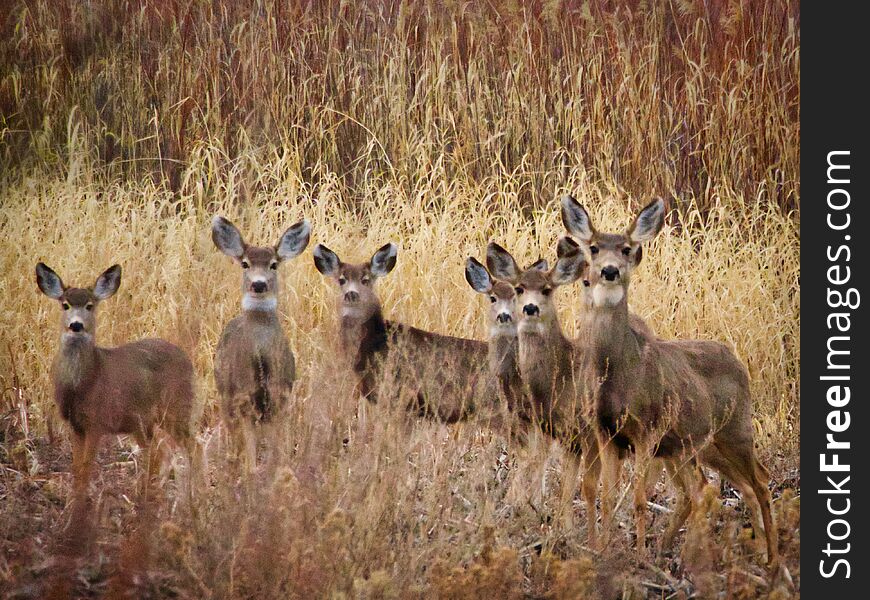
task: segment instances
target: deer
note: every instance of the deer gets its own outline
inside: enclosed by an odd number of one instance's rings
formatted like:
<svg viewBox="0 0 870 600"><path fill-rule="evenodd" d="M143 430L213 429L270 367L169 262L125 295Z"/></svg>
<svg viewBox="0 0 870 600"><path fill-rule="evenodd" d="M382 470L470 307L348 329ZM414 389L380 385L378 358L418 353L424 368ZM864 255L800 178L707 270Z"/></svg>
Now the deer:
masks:
<svg viewBox="0 0 870 600"><path fill-rule="evenodd" d="M496 414L496 425L503 415L512 421L517 416L527 426L528 420L523 420L520 411L524 394L519 367L519 352L514 287L509 283L495 280L490 274L487 268L474 257L468 257L466 261L465 277L471 288L489 300L487 317L488 331L488 361L490 381L493 388L493 395L498 401L499 410ZM517 440L522 443L526 440L522 435L516 435Z"/></svg>
<svg viewBox="0 0 870 600"><path fill-rule="evenodd" d="M295 358L278 316L279 267L283 262L300 255L309 243L311 227L306 219L288 227L273 247L249 245L235 225L220 215L212 219L212 240L217 248L232 259L241 269L241 313L228 322L224 328L216 349L214 375L221 402L221 413L233 441L236 458L243 455L248 467L256 465L258 427L272 422L288 406L296 375Z"/></svg>
<svg viewBox="0 0 870 600"><path fill-rule="evenodd" d="M694 507L704 481L698 463L714 468L740 491L751 513L756 534L765 533L768 564L775 570L779 564L777 534L772 515L768 472L754 454L752 410L748 371L727 345L714 341L692 340L663 340L641 336L632 330L628 307L628 293L632 273L642 259L642 246L655 238L664 226L665 202L658 197L641 210L623 235L597 232L585 208L568 194L561 199L561 217L568 233L580 243L563 237L558 247L561 258L582 254L588 262L589 293L583 295L585 304L579 328L588 348L585 362L586 382L591 392L588 400L602 457L603 478L613 484L621 447L633 449L639 474L635 487L635 514L638 532L638 548L642 551L645 540L645 498L641 482L651 457L662 457L671 476L685 492L662 541L669 544ZM601 507L611 504L614 485L605 484Z"/></svg>
<svg viewBox="0 0 870 600"><path fill-rule="evenodd" d="M152 480L160 466L161 449L155 438L161 430L187 453L191 494L197 477L202 471L202 454L195 435L195 424L198 417L195 396L193 365L184 350L163 339L142 339L114 347L101 347L95 342L98 304L116 294L121 284L121 266L114 265L105 270L91 287L68 287L51 268L41 262L36 265L36 285L44 295L58 302L60 309L60 345L51 367L55 403L63 420L71 428L73 490L74 500L86 499L94 463L103 438L107 435L131 435L143 453L144 468L139 484L139 493L146 497Z"/></svg>
<svg viewBox="0 0 870 600"><path fill-rule="evenodd" d="M576 365L581 364L582 346L567 338L560 325L553 300L553 293L557 288L578 281L585 269L585 260L579 255L562 259L550 270L547 260L538 260L523 271L509 252L495 242L490 242L487 248L487 270L477 269L475 280L481 294L488 287L514 299L516 308L522 307L516 327L518 348L517 361L524 396L514 406L521 419L535 425L567 446L566 461L563 476L561 505L569 507L564 515L566 527L572 525L571 503L582 458L584 471L581 490L587 508L588 538L591 545L597 545L596 522L596 499L600 466L594 433L581 414L581 380L575 375ZM494 283L489 277L498 278Z"/></svg>
<svg viewBox="0 0 870 600"><path fill-rule="evenodd" d="M318 244L313 251L315 268L335 284L337 293L336 301L340 333L340 353L348 362L353 373L356 392L371 403L378 403L384 396L388 380L397 382L402 393L409 397L406 409L418 415L449 424L468 419L488 397L488 347L485 342L439 334L385 319L375 287L377 281L390 273L396 265L398 249L395 244L389 243L379 248L368 262L356 264L342 262L338 255L323 244Z"/></svg>

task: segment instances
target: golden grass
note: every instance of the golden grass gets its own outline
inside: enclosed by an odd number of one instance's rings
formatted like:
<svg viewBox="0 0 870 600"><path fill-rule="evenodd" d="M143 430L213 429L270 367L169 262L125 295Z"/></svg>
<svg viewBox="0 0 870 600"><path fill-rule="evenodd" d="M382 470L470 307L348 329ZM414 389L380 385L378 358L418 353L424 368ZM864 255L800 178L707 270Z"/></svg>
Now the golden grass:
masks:
<svg viewBox="0 0 870 600"><path fill-rule="evenodd" d="M57 346L57 307L37 291L31 270L38 260L44 260L69 282L88 286L107 265L118 262L124 267L121 291L100 308L98 335L104 345L155 335L181 343L193 356L207 409L201 441L208 443L214 487L200 499L205 531L187 543L189 567L217 595L281 595L287 586L317 594L377 586L378 577L397 587L434 585L428 567L440 560L445 590L468 587L454 570L478 562L486 543L513 549L518 578L534 561L536 544L567 559L580 553L585 526L570 532L547 520L557 512L560 452L541 439L522 449L473 425L460 426L457 433L426 421L409 428L397 406L362 407L371 431L356 422L357 405L344 374L334 372L337 326L331 285L314 269L309 251L282 267L281 318L297 355L300 375L292 418L267 441L279 454L245 503L233 502L236 485L226 474L226 454L216 437L217 399L211 374L214 348L223 325L240 310L239 270L212 246L208 220L215 213L228 215L256 243L273 243L286 226L305 216L313 222L312 244L323 241L347 260L363 260L390 239L401 245L397 269L378 284L387 316L439 332L484 339L484 305L463 279L465 256L481 256L488 238L512 248L522 263L550 256L562 229L555 200L525 219L508 176L502 183L437 185L440 189L417 189L411 197L379 185L368 192L383 197L356 217L342 205L342 188L323 189L315 200L301 179L290 175L279 190L239 206L228 189L211 201L193 195L179 200L148 183L99 185L77 179L61 181L31 180L9 191L3 213L0 284L6 298L15 298L0 313L5 356L14 356L21 394L30 411L34 435L41 435L52 408L49 362ZM727 341L750 369L760 452L779 480L797 465L799 344L798 233L794 223L774 210L741 212L723 208L712 212L703 226L667 227L647 253L632 285L631 304L664 337L699 337ZM619 229L629 221L626 202L579 180L569 188L583 200L602 229ZM566 330L571 333L578 308L578 289L561 290L559 303ZM167 515L162 527L188 531L190 518L181 511ZM179 553L160 553L167 571L184 574ZM255 565L276 553L288 560L267 569ZM229 559L239 562L235 576L226 572ZM172 583L186 589L194 583L182 577ZM160 536L159 544L175 544L173 536ZM495 528L488 543L482 537L486 527ZM685 214L686 225L698 215Z"/></svg>
<svg viewBox="0 0 870 600"><path fill-rule="evenodd" d="M451 428L425 421L411 422L395 401L368 406L353 397L347 375L334 369L337 339L332 287L315 269L309 251L282 267L281 319L297 357L299 378L289 416L265 439L264 463L256 476L236 478L223 445L211 364L218 335L240 308L239 272L210 242L209 220L225 214L255 243L269 243L303 215L313 223L312 244L325 243L347 261L363 261L388 240L400 245L397 268L378 284L386 317L438 332L485 339L484 302L464 281L463 262L495 239L524 263L553 255L562 229L555 198L570 191L588 208L599 230L620 230L653 193L672 197L675 210L633 278L630 305L663 337L718 339L728 343L750 370L759 455L772 471L783 556L799 587L799 496L789 490L799 469L799 17L796 4L675 3L668 8L608 8L606 3L545 2L528 7L487 3L317 3L311 10L265 1L231 3L107 0L89 14L77 2L37 0L0 15L0 193L0 492L0 588L39 595L53 569L58 531L69 516L69 449L64 428L54 415L48 369L58 343L57 307L36 289L33 267L42 259L71 284L88 285L111 263L123 265L122 290L99 309L98 338L106 346L155 335L180 343L193 357L205 410L199 439L208 452L210 486L189 506L167 485L153 521L129 500L137 456L127 441L104 452L92 491L96 544L73 580L75 594L93 596L134 584L141 595L191 597L443 597L655 598L695 590L746 598L784 596L766 584L757 542L742 529L746 516L711 492L706 502L711 519L692 519L680 552L638 564L632 551L630 501L620 505L621 528L609 550L596 555L584 547L586 520L578 500L574 530L560 522L561 447L537 434L524 446L471 422ZM579 312L579 289L558 291L561 320L570 335ZM667 506L672 493L662 481L654 502ZM651 528L651 548L665 525L658 515Z"/></svg>

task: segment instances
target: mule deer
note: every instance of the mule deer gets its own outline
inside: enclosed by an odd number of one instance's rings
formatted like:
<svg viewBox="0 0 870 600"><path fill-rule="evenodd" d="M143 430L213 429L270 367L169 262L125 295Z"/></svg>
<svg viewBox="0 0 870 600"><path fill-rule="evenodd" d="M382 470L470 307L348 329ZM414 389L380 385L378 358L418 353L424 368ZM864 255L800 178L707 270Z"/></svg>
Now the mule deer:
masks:
<svg viewBox="0 0 870 600"><path fill-rule="evenodd" d="M750 509L757 534L761 528L758 517L763 521L769 564L778 565L777 533L772 519L768 472L754 455L748 372L725 344L709 341L669 341L639 337L630 327L627 299L631 274L641 259L641 245L653 239L664 225L665 201L657 198L640 212L624 234L604 234L595 230L585 209L571 196L562 198L562 218L569 233L580 241L580 247L567 240L560 244L560 255L569 256L581 249L588 259L591 293L587 295L580 329L588 345L587 382L594 383L592 403L600 446L632 447L636 453L640 483L650 456L663 457L670 473L690 498L677 510L665 536L671 539L690 513L700 481L695 459L719 471L739 489ZM636 482L635 499L639 549L643 549L645 497ZM615 451L602 452L604 474L614 470ZM612 494L612 487L605 486L605 494ZM603 498L602 505L611 503L610 498Z"/></svg>
<svg viewBox="0 0 870 600"><path fill-rule="evenodd" d="M391 272L397 261L397 246L389 243L380 248L367 263L351 264L342 262L336 253L320 243L314 249L314 263L319 272L333 280L338 288L337 306L340 322L341 353L350 361L359 394L373 403L382 400L385 380L392 377L399 385L399 391L410 395L409 408L424 416L448 423L466 419L475 411L478 402L486 397L488 348L485 342L437 334L384 319L381 305L375 290L375 281Z"/></svg>
<svg viewBox="0 0 870 600"><path fill-rule="evenodd" d="M169 434L187 453L191 486L201 467L201 455L194 433L194 376L192 363L182 349L162 339L143 339L112 348L96 346L96 314L99 303L115 294L121 284L121 268L117 264L104 271L90 288L67 287L54 271L41 262L36 267L37 284L42 293L58 302L62 310L60 348L54 359L52 373L55 400L62 417L72 428L74 496L80 500L86 496L94 461L104 435L131 434L143 451L145 468L140 484L140 492L145 494L159 461L159 443L151 450L156 427Z"/></svg>
<svg viewBox="0 0 870 600"><path fill-rule="evenodd" d="M566 467L563 472L562 507L568 506L566 523L571 524L571 504L580 465L578 457L582 456L584 467L582 494L587 507L588 535L591 544L597 544L595 505L599 472L598 452L594 432L587 424L582 412L582 380L576 373L582 362L583 349L565 336L560 326L552 295L556 288L576 282L585 270L586 261L579 255L562 259L551 270L545 260L540 260L521 271L511 254L492 241L487 247L487 265L491 274L499 280L496 284L513 288L518 315L518 364L524 390L528 399L521 402L517 409L522 419L534 423L546 433L566 444L568 450Z"/></svg>
<svg viewBox="0 0 870 600"><path fill-rule="evenodd" d="M465 277L471 287L490 301L487 319L489 338L488 336L489 373L494 394L498 401L496 406L498 410L494 419L497 424L505 420L512 424L517 418L527 426L528 420L523 419L519 409L522 405L524 392L519 367L519 350L514 286L506 282L494 280L485 266L472 257L466 260ZM517 439L522 443L525 437L518 434ZM521 433L510 427L512 433Z"/></svg>
<svg viewBox="0 0 870 600"><path fill-rule="evenodd" d="M256 463L256 436L253 430L256 424L268 422L288 405L295 377L295 359L277 315L279 285L278 268L281 262L297 256L306 248L310 237L310 223L305 219L286 229L274 247L260 247L248 245L237 228L225 218L216 215L212 223L212 239L217 248L232 258L242 268L242 313L228 323L224 329L217 347L215 361L215 381L222 401L221 410L234 441L237 456L243 452L250 467Z"/></svg>

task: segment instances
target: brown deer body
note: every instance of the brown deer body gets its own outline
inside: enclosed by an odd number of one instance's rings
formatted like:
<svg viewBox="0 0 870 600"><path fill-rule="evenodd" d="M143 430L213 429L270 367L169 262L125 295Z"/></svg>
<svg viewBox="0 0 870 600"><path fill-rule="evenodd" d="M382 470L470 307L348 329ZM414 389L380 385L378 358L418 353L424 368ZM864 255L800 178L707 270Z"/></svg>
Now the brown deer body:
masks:
<svg viewBox="0 0 870 600"><path fill-rule="evenodd" d="M580 241L580 247L566 239L560 242L559 252L562 257L584 252L588 259L591 292L585 295L586 305L580 329L588 345L586 379L593 391L591 404L601 447L613 449L602 453L605 476L614 470L616 448L629 446L635 450L639 475L635 490L635 506L638 523L638 547L642 552L645 535L645 494L641 491L643 475L652 456L663 457L672 475L689 497L676 512L663 541L668 543L690 512L701 481L697 460L719 471L741 491L752 513L755 528L760 530L759 512L767 542L768 561L778 564L776 533L771 512L768 473L754 455L749 379L745 368L723 343L702 341L668 341L639 337L630 327L627 299L630 275L641 259L641 244L653 239L663 226L665 208L663 200L656 200L643 209L624 235L602 234L594 230L586 210L570 196L562 199L562 217L569 232ZM605 485L605 494L612 495L613 487ZM610 504L612 499L604 497L601 505Z"/></svg>
<svg viewBox="0 0 870 600"><path fill-rule="evenodd" d="M221 410L234 441L236 454L244 452L249 467L256 463L256 442L255 425L268 422L287 407L295 378L295 359L277 314L277 297L279 290L278 268L281 262L297 256L306 248L310 235L310 225L304 220L287 229L274 247L257 247L248 245L234 225L222 217L215 217L212 224L212 238L218 248L237 262L242 267L242 313L230 321L224 329L216 350L215 363L215 380L221 399Z"/></svg>
<svg viewBox="0 0 870 600"><path fill-rule="evenodd" d="M72 428L74 490L77 496L86 495L95 457L104 435L131 434L144 451L146 468L140 491L145 492L157 463L151 447L156 428L165 431L186 451L192 478L200 467L200 456L194 433L195 409L194 375L192 363L182 349L161 339L144 339L113 348L98 347L95 342L97 305L114 294L120 285L121 269L116 265L105 271L92 288L66 287L56 273L40 262L36 268L38 286L44 294L59 301L63 310L61 344L53 363L52 374L55 400L62 417Z"/></svg>
<svg viewBox="0 0 870 600"><path fill-rule="evenodd" d="M487 370L488 346L484 342L437 334L384 319L380 302L374 290L375 280L389 273L395 267L397 248L392 244L387 244L377 251L368 264L344 264L336 254L321 244L314 248L315 265L320 272L336 282L339 292L337 303L340 320L341 351L350 364L355 376L359 393L373 403L379 401L387 386L400 392L412 412L447 423L465 420L475 412L481 401L486 401L489 387Z"/></svg>

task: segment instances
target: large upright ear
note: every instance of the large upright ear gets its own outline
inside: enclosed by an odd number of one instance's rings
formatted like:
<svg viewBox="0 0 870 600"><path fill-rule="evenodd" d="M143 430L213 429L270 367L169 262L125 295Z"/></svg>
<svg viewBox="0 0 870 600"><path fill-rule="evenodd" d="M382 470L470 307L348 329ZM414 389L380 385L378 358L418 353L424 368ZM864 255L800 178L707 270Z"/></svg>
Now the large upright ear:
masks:
<svg viewBox="0 0 870 600"><path fill-rule="evenodd" d="M549 269L548 262L546 259L541 258L527 267L526 271L533 270L537 270L542 272L546 272Z"/></svg>
<svg viewBox="0 0 870 600"><path fill-rule="evenodd" d="M492 281L489 273L483 265L473 257L469 257L466 262L465 273L465 277L470 286L476 291L484 294L489 293L492 289Z"/></svg>
<svg viewBox="0 0 870 600"><path fill-rule="evenodd" d="M121 281L121 267L117 264L110 267L98 277L93 289L94 296L100 300L104 300L115 294L119 288Z"/></svg>
<svg viewBox="0 0 870 600"><path fill-rule="evenodd" d="M277 256L284 261L298 256L308 245L310 238L311 226L307 219L299 222L287 229L281 237L275 249Z"/></svg>
<svg viewBox="0 0 870 600"><path fill-rule="evenodd" d="M489 271L495 278L514 283L519 280L519 269L517 263L509 252L495 242L490 242L487 247L487 267Z"/></svg>
<svg viewBox="0 0 870 600"><path fill-rule="evenodd" d="M373 275L377 277L383 277L392 271L396 264L398 248L394 243L388 243L378 249L371 259L370 264L370 269Z"/></svg>
<svg viewBox="0 0 870 600"><path fill-rule="evenodd" d="M665 203L663 199L657 198L642 209L628 229L627 236L633 244L638 244L650 241L659 233L663 226L665 213Z"/></svg>
<svg viewBox="0 0 870 600"><path fill-rule="evenodd" d="M37 284L42 293L53 299L59 299L63 294L65 287L60 277L50 268L40 261L36 266L36 274Z"/></svg>
<svg viewBox="0 0 870 600"><path fill-rule="evenodd" d="M245 251L246 245L239 230L228 220L221 216L214 216L212 223L212 239L217 248L227 255L236 259L241 259Z"/></svg>
<svg viewBox="0 0 870 600"><path fill-rule="evenodd" d="M564 195L561 200L561 212L563 223L570 234L582 241L588 243L593 237L595 232L588 214L584 207L575 199L569 195Z"/></svg>
<svg viewBox="0 0 870 600"><path fill-rule="evenodd" d="M550 274L550 281L552 285L557 286L567 285L579 279L588 265L587 260L577 244L567 238L561 238L573 244L573 247L567 243L563 244L561 239L559 243L559 257L556 264Z"/></svg>
<svg viewBox="0 0 870 600"><path fill-rule="evenodd" d="M341 262L337 254L322 244L317 244L313 250L314 262L317 269L320 273L326 276L332 276L336 274L341 264Z"/></svg>

